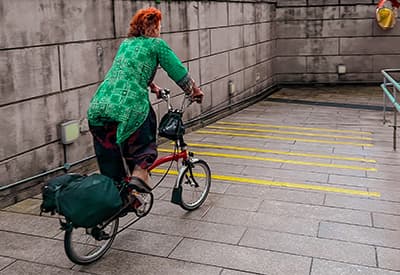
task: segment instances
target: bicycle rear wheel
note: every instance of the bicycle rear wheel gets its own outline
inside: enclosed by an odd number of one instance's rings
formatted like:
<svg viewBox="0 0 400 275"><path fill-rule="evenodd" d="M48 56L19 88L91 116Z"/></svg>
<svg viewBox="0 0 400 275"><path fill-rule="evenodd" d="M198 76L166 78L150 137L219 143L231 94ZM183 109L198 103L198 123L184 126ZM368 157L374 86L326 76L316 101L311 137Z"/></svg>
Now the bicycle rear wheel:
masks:
<svg viewBox="0 0 400 275"><path fill-rule="evenodd" d="M179 187L181 188L181 195L180 204L183 209L190 211L194 210L201 206L206 199L210 189L211 183L211 173L210 169L208 165L205 161L196 159L197 160L190 161L188 165L184 169L183 173L180 174L180 178L178 180Z"/></svg>
<svg viewBox="0 0 400 275"><path fill-rule="evenodd" d="M87 228L73 228L65 230L64 242L64 246L66 254L71 261L77 264L82 265L86 265L94 262L103 256L107 252L111 245L114 240L117 233L119 223L119 219L117 218L112 221L101 231L94 232L95 228L85 229Z"/></svg>

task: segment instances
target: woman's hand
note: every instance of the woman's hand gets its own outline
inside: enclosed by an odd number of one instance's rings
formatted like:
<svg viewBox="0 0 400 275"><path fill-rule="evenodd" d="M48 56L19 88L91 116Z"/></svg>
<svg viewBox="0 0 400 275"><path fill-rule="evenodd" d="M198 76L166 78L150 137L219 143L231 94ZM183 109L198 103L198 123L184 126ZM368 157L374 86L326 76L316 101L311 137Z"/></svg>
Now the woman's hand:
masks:
<svg viewBox="0 0 400 275"><path fill-rule="evenodd" d="M156 83L152 83L149 85L151 93L155 93L158 100L159 99L161 98L161 93L160 95L161 89L158 85L154 84Z"/></svg>
<svg viewBox="0 0 400 275"><path fill-rule="evenodd" d="M195 87L194 85L193 90L191 94L191 99L197 103L201 104L204 96L204 94L199 87Z"/></svg>

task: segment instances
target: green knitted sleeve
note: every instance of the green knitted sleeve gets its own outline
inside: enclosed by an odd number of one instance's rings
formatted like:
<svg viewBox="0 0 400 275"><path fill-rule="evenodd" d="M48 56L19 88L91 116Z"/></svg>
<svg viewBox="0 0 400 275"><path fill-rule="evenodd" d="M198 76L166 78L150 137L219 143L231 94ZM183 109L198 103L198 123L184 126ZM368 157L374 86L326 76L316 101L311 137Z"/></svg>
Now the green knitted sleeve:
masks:
<svg viewBox="0 0 400 275"><path fill-rule="evenodd" d="M176 83L183 79L188 73L187 69L182 63L176 55L165 41L161 39L156 39L158 40L157 51L158 60L162 68L167 72L168 76L176 82Z"/></svg>

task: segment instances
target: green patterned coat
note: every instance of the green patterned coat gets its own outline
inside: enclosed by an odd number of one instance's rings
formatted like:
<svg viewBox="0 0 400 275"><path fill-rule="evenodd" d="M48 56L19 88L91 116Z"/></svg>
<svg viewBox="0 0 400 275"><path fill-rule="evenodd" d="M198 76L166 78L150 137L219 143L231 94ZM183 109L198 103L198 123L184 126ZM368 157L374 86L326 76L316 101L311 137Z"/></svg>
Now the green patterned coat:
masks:
<svg viewBox="0 0 400 275"><path fill-rule="evenodd" d="M90 124L94 126L101 126L105 122L111 121L118 122L117 137L117 143L121 143L139 128L145 120L149 112L150 106L150 102L148 92L148 86L152 81L159 64L175 82L179 84L190 78L187 70L165 41L160 38L143 37L130 38L126 39L122 42L111 67L91 101L88 111L88 119Z"/></svg>

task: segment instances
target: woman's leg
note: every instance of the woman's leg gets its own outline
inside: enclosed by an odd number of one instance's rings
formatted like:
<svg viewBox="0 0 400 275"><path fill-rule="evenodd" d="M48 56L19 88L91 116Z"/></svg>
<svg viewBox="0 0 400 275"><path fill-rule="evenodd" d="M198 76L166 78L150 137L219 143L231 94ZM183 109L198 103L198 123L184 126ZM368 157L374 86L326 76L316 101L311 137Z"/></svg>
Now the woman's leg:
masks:
<svg viewBox="0 0 400 275"><path fill-rule="evenodd" d="M90 126L90 130L92 134L93 138L94 148L98 163L99 169L101 174L105 175L119 182L126 176L126 173L123 164L120 150L116 143L116 139L117 123L109 123L103 126Z"/></svg>
<svg viewBox="0 0 400 275"><path fill-rule="evenodd" d="M156 120L156 116L154 111L150 106L150 110L148 116L143 124L122 144L123 148L123 153L132 175L142 179L145 183L149 184L149 178L148 169L154 162L157 158L156 129L157 124Z"/></svg>

